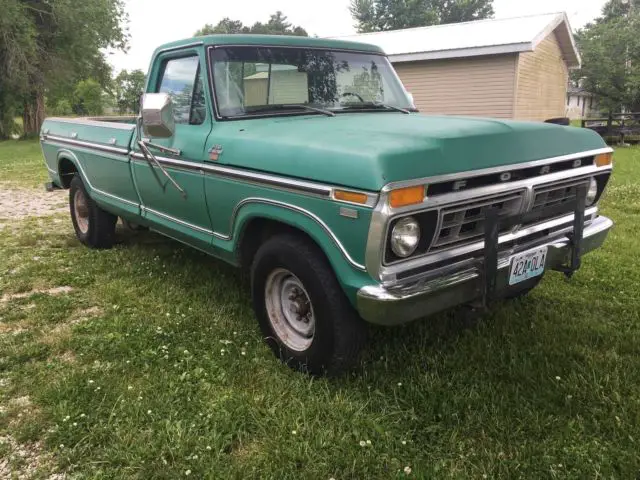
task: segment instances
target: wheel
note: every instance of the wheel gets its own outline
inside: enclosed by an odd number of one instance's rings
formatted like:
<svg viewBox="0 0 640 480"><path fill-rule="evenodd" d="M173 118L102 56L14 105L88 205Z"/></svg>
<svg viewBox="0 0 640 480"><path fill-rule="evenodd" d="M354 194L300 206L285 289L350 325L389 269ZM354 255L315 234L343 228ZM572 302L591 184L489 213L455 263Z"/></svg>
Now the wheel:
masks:
<svg viewBox="0 0 640 480"><path fill-rule="evenodd" d="M508 293L504 295L504 299L508 300L512 300L517 299L524 297L537 287L542 279L542 277L538 277L523 283L521 288L517 290L512 290L508 291Z"/></svg>
<svg viewBox="0 0 640 480"><path fill-rule="evenodd" d="M354 365L366 341L366 326L356 313L343 292L324 254L316 245L302 237L290 234L281 234L270 238L258 250L251 266L251 285L253 306L264 337L276 356L294 369L317 375L333 375L341 373Z"/></svg>
<svg viewBox="0 0 640 480"><path fill-rule="evenodd" d="M70 185L70 209L72 221L77 238L84 244L92 248L111 248L115 240L115 228L117 220L116 216L109 213L98 207L88 194L81 178L76 174L73 178Z"/></svg>

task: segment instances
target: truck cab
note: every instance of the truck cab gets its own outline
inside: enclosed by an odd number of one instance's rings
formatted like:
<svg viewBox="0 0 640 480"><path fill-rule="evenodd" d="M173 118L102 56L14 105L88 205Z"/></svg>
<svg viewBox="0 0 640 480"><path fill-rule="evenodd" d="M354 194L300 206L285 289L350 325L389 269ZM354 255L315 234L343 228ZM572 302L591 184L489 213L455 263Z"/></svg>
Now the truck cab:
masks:
<svg viewBox="0 0 640 480"><path fill-rule="evenodd" d="M571 275L578 270L584 254L602 245L613 222L598 214L598 203L612 172L612 151L595 132L551 124L419 114L381 49L362 43L285 36L216 35L185 40L161 46L153 55L139 117L47 119L41 130L41 143L53 186L70 189L71 216L78 239L90 247L107 248L113 244L116 218L139 224L249 271L253 304L264 337L277 356L296 368L319 374L339 372L353 364L366 340L366 322L396 326L460 304L488 305L492 299L527 294L550 269Z"/></svg>

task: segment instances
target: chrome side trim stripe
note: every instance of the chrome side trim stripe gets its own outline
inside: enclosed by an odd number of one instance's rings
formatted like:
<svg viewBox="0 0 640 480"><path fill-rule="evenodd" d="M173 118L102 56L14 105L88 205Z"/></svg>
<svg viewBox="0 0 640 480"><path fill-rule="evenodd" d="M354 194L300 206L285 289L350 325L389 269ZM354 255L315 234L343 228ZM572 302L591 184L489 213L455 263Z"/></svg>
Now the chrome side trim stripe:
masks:
<svg viewBox="0 0 640 480"><path fill-rule="evenodd" d="M234 226L240 209L247 204L256 203L275 206L300 213L310 218L316 222L332 240L346 260L354 267L359 270L365 271L365 267L354 260L327 224L315 214L307 210L297 206L283 202L257 197L250 197L241 201L235 206L230 219L229 233L225 234L209 230L147 207L141 206L142 210L158 216L175 223L202 233L211 235L224 241L231 241L234 236Z"/></svg>
<svg viewBox="0 0 640 480"><path fill-rule="evenodd" d="M214 165L207 163L201 163L156 156L157 160L162 164L169 167L197 171L223 177L230 178L258 185L263 185L284 190L331 199L340 203L352 203L338 200L334 198L335 189L367 194L367 204L353 204L363 207L374 208L379 195L368 192L358 191L346 188L342 189L323 184L241 169L219 165ZM146 161L141 153L136 152L131 155L134 160Z"/></svg>
<svg viewBox="0 0 640 480"><path fill-rule="evenodd" d="M41 137L41 141L47 143L55 142L59 144L76 146L105 152L120 155L126 156L129 154L129 150L127 149L90 142L83 141L54 135L44 134Z"/></svg>
<svg viewBox="0 0 640 480"><path fill-rule="evenodd" d="M251 197L238 202L232 214L229 236L227 234L226 239L232 239L235 221L239 210L245 205L252 203L257 203L276 206L300 213L314 220L325 232L332 240L347 261L355 268L362 271L366 271L365 266L360 264L353 259L337 237L325 222L319 217L313 213L307 210L297 206L283 202L263 198ZM221 235L213 233L217 236Z"/></svg>
<svg viewBox="0 0 640 480"><path fill-rule="evenodd" d="M156 210L147 207L143 205L141 207L142 212L148 212L165 219L178 224L197 231L210 235L217 235L213 231L190 223Z"/></svg>
<svg viewBox="0 0 640 480"><path fill-rule="evenodd" d="M98 126L130 131L135 129L135 124L130 124L107 120L110 117L77 117L73 118L63 117L48 117L47 120L63 123L69 123L77 125ZM114 116L113 119L124 119L129 120L136 117L128 116L121 116L123 117Z"/></svg>
<svg viewBox="0 0 640 480"><path fill-rule="evenodd" d="M611 147L604 148L565 155L510 165L460 172L452 174L448 174L390 183L384 186L382 190L383 193L395 189L411 186L449 181L463 178L466 179L508 171L510 171L539 166L565 161L583 158L613 152Z"/></svg>
<svg viewBox="0 0 640 480"><path fill-rule="evenodd" d="M288 191L330 199L336 202L350 204L368 208L374 208L378 199L378 195L374 193L346 188L339 188L324 184L264 173L256 172L239 168L223 166L164 157L156 156L156 159L162 164L174 168L201 172L242 181L258 185L263 185ZM128 156L130 152L126 149L42 133L41 141L45 143L63 145L69 145L101 151L117 155ZM338 190L365 194L368 200L364 205L336 199L334 194ZM133 160L147 161L140 152L134 152L130 155Z"/></svg>

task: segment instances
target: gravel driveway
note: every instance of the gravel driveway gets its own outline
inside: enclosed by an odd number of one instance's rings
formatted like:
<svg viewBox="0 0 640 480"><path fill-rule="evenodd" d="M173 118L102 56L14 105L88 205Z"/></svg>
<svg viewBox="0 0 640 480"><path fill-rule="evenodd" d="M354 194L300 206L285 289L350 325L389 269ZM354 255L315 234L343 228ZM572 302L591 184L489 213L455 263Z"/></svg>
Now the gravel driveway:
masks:
<svg viewBox="0 0 640 480"><path fill-rule="evenodd" d="M47 192L43 190L7 188L0 188L0 224L5 223L1 221L18 219L35 216L45 216L62 212L68 212L68 192L64 190L57 190L53 192Z"/></svg>

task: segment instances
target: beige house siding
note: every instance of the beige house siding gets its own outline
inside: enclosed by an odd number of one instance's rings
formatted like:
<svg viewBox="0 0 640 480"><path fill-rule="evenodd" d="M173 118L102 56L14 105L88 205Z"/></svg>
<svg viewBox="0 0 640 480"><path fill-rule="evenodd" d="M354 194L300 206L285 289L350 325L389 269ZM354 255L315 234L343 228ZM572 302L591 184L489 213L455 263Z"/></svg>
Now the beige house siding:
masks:
<svg viewBox="0 0 640 480"><path fill-rule="evenodd" d="M306 73L286 70L288 71L272 71L269 95L269 104L302 103L308 103L308 92L307 77ZM266 101L267 91L268 86L267 81L267 74L264 72L245 78L244 84L245 94L245 106L264 105Z"/></svg>
<svg viewBox="0 0 640 480"><path fill-rule="evenodd" d="M568 69L563 57L556 35L552 33L536 47L535 51L519 54L517 80L515 118L530 120L546 120L552 118L565 116L568 78Z"/></svg>
<svg viewBox="0 0 640 480"><path fill-rule="evenodd" d="M422 113L439 114L480 116L500 118L513 118L518 54L403 63L393 64L400 78L408 91L413 95L416 106Z"/></svg>

